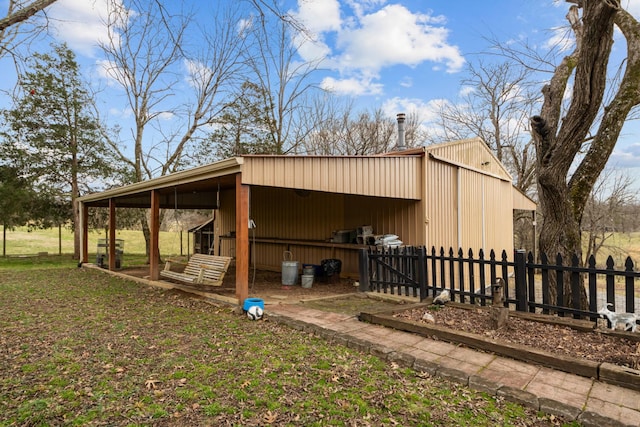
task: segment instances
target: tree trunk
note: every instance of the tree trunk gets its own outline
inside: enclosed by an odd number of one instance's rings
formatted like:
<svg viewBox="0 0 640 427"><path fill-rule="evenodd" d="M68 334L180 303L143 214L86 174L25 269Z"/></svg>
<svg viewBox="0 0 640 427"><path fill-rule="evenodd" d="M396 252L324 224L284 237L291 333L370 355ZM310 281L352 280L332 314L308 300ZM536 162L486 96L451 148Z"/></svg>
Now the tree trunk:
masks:
<svg viewBox="0 0 640 427"><path fill-rule="evenodd" d="M150 254L151 230L149 225L149 221L146 213L141 214L141 221L143 234L145 239L145 253L147 258L146 263L150 263L151 259ZM158 259L161 260L159 246L157 252ZM162 222L162 216L163 218L162 212L159 217L159 221Z"/></svg>
<svg viewBox="0 0 640 427"><path fill-rule="evenodd" d="M531 119L532 135L536 145L538 180L538 193L543 221L539 243L540 252L554 260L558 253L568 262L573 253L582 257L581 242L581 222L585 206L594 183L602 169L591 165L601 162L602 152L586 155L570 180L568 175L585 142L600 110L607 83L607 68L613 42L614 17L620 8L619 0L578 1L570 0L580 6L571 6L567 17L576 36L576 49L557 66L550 82L543 89L544 100L540 115ZM565 305L571 305L576 298L580 298L580 305L584 310L589 306L584 285L579 296L572 295L568 278L563 285L566 298ZM567 109L563 109L563 101L568 81L574 76L573 90L570 104ZM556 287L550 286L550 301L556 301ZM586 166L594 176L587 178L581 172ZM596 138L591 141L591 148L597 147L602 142ZM579 15L579 8L583 8L582 19ZM606 162L606 155L602 168Z"/></svg>
<svg viewBox="0 0 640 427"><path fill-rule="evenodd" d="M81 230L79 226L80 222L79 204L76 197L73 197L72 203L73 211L73 221L75 225L74 228L74 235L73 239L74 243L74 249L73 260L80 260L80 236Z"/></svg>

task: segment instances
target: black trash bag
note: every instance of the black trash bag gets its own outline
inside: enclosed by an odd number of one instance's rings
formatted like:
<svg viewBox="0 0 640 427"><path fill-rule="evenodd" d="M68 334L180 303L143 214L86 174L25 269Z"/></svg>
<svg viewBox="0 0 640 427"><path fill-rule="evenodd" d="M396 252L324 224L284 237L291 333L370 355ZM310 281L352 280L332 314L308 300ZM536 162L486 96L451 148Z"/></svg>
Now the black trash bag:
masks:
<svg viewBox="0 0 640 427"><path fill-rule="evenodd" d="M342 262L340 259L325 259L321 261L321 268L322 272L325 277L331 277L335 275L339 276L341 272Z"/></svg>

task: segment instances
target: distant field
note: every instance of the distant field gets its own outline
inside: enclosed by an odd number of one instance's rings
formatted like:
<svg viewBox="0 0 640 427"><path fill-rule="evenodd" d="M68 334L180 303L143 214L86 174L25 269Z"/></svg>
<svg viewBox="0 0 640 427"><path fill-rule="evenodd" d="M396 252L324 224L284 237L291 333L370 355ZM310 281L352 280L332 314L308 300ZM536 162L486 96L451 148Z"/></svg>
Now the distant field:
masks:
<svg viewBox="0 0 640 427"><path fill-rule="evenodd" d="M12 231L7 230L7 247L6 252L8 256L31 255L46 252L50 255L59 253L59 234L58 229L51 229L28 231L25 226ZM607 242L607 247L600 250L597 256L598 265L603 266L608 256L612 254L616 266L623 266L627 256L630 256L636 265L640 262L640 232L624 234L614 234ZM179 232L160 232L159 241L161 256L171 256L190 253L187 246L193 242L188 242L187 232L183 232L182 243ZM145 253L144 239L142 231L118 230L115 238L124 240L124 253L126 258L131 255L140 255ZM73 254L73 232L68 229L62 229L61 238L62 254ZM90 231L88 244L90 260L94 259L98 239L105 238L104 231Z"/></svg>
<svg viewBox="0 0 640 427"><path fill-rule="evenodd" d="M637 270L638 263L640 263L640 232L633 232L628 234L616 233L610 238L606 242L607 247L600 250L597 255L596 259L599 265L604 265L607 258L610 254L613 258L616 266L623 266L627 256L633 260Z"/></svg>
<svg viewBox="0 0 640 427"><path fill-rule="evenodd" d="M51 254L58 254L60 250L64 254L73 254L73 230L63 228L59 240L59 229L49 229L28 231L26 227L21 227L11 231L7 229L6 238L6 252L7 256L26 255L32 255L44 252ZM117 230L115 239L124 239L124 255L130 254L145 254L144 237L142 231ZM181 241L179 232L160 232L159 239L160 252L163 256L180 254ZM95 256L98 239L105 238L104 232L89 231L88 249L90 257ZM187 233L183 231L182 248L182 253L186 254L188 246Z"/></svg>

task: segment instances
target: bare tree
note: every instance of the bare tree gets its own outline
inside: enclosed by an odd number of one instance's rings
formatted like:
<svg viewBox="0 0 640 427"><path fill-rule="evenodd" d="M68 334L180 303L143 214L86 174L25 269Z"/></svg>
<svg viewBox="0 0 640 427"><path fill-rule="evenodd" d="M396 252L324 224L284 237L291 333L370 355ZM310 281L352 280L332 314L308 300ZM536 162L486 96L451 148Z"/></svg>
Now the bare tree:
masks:
<svg viewBox="0 0 640 427"><path fill-rule="evenodd" d="M341 105L332 104L327 111L327 116L308 137L305 141L306 151L311 154L330 155L367 155L389 151L394 146L396 139L395 125L393 120L385 116L381 109L370 111L365 110L355 111L353 101L348 101Z"/></svg>
<svg viewBox="0 0 640 427"><path fill-rule="evenodd" d="M6 17L0 20L0 34L4 34L6 30L23 22L52 4L57 0L35 0L31 2L24 2L16 0L9 0L8 8Z"/></svg>
<svg viewBox="0 0 640 427"><path fill-rule="evenodd" d="M263 96L264 109L268 116L269 130L275 154L285 154L298 151L300 143L313 128L308 121L302 119L309 110L313 92L320 90L311 80L323 57L308 62L299 56L298 51L301 44L308 41L305 30L295 21L279 10L275 4L271 5L263 1L258 1L259 5L270 10L270 14L262 14L253 20L251 35L254 44L253 49L247 51L247 63L251 69L253 81L258 85Z"/></svg>
<svg viewBox="0 0 640 427"><path fill-rule="evenodd" d="M113 1L108 21L108 41L100 45L108 62L108 74L126 93L127 107L133 113L134 125L131 129L134 157L130 157L116 141L112 141L113 148L132 171L132 178L135 182L176 171L185 166L185 151L203 127L212 124L224 104L226 94L233 86L241 68L241 55L244 39L237 33L239 17L235 8L220 9L219 14L211 17L208 27L195 30L189 15L171 15L159 1L132 0L129 11L122 9L117 1ZM154 131L155 144L149 144L145 137L150 126ZM198 51L189 44L190 39L202 40ZM163 119L170 116L173 127L165 129ZM148 246L149 230L143 218L143 227Z"/></svg>
<svg viewBox="0 0 640 427"><path fill-rule="evenodd" d="M444 141L480 137L492 150L496 156L508 169L514 178L516 187L526 194L530 194L535 184L535 158L532 139L529 134L528 121L540 96L530 91L530 71L513 62L493 63L488 64L481 61L475 65L469 64L466 77L461 82L462 94L458 102L441 104L438 120L438 135L431 135L431 140Z"/></svg>
<svg viewBox="0 0 640 427"><path fill-rule="evenodd" d="M537 153L538 193L540 208L544 217L539 243L540 251L549 254L562 254L565 258L574 253L581 255L581 229L584 212L597 179L605 167L624 124L633 107L640 103L640 23L620 6L620 0L599 0L595 1L567 0L571 5L567 16L575 38L575 47L556 67L551 79L542 90L544 101L539 114L531 117L531 125ZM627 54L624 65L624 74L615 87L610 87L607 75L613 42L614 25L618 27L626 40ZM578 302L581 307L587 307L587 298L584 290L578 295L572 295L570 284L564 283L566 303ZM571 78L573 82L569 106L565 106L563 101ZM612 93L611 98L604 102L605 91Z"/></svg>
<svg viewBox="0 0 640 427"><path fill-rule="evenodd" d="M619 171L606 168L595 184L584 211L582 226L587 241L585 246L584 263L591 255L596 256L601 249L605 248L613 252L623 252L620 248L608 243L616 233L624 232L625 224L629 223L626 217L629 213L628 208L634 206L637 202L637 192L633 190L633 182L631 177Z"/></svg>
<svg viewBox="0 0 640 427"><path fill-rule="evenodd" d="M368 155L388 152L397 148L397 124L395 119L387 116L381 108L369 110L356 110L352 100L341 102L330 98L320 100L315 104L314 113L321 119L316 123L316 127L307 137L304 142L305 149L309 154L332 155ZM419 145L423 141L420 127L421 121L416 113L410 113L406 115L405 130L405 142L408 147Z"/></svg>
<svg viewBox="0 0 640 427"><path fill-rule="evenodd" d="M19 42L29 39L40 31L30 31L30 34L24 34L21 30L22 25L32 17L45 9L57 0L35 0L31 1L9 0L8 2L6 16L0 20L0 59L8 54L13 55L16 47Z"/></svg>

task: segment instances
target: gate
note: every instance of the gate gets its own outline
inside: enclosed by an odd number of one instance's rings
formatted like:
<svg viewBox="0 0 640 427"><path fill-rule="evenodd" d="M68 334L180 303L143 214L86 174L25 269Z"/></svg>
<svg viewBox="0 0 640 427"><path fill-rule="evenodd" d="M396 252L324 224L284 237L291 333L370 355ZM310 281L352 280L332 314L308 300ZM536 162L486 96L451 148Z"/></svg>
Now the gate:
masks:
<svg viewBox="0 0 640 427"><path fill-rule="evenodd" d="M451 247L447 254L442 247L438 254L434 246L428 255L425 247L377 248L360 249L360 291L369 291L395 295L419 297L421 301L446 289L450 292L451 300L466 303L485 305L492 301L491 286L500 276L504 281L505 306L520 311L527 311L548 314L552 312L560 316L570 315L576 318L589 318L593 320L599 318L598 308L609 306L612 311L618 310L633 313L640 304L640 294L637 290L640 277L631 258L627 257L623 269L616 270L613 258L608 256L605 268L598 268L593 254L588 261L588 266L581 266L579 259L575 254L567 264L559 254L555 263L551 263L545 254L541 254L541 262L535 264L533 254L518 249L513 255L513 261L509 260L506 251L502 251L500 258L492 249L487 259L483 250L478 251L477 258L470 249L466 255L461 248L456 255ZM565 282L570 284L573 295L578 295L584 286L589 304L587 310L580 309L579 299L574 299L573 304L568 306L564 292ZM555 299L551 300L550 287L555 285ZM555 283L551 282L551 276L555 276Z"/></svg>
<svg viewBox="0 0 640 427"><path fill-rule="evenodd" d="M426 264L426 252L424 247L415 247L408 246L404 247L376 249L377 248L364 249L360 250L360 291L371 291L394 295L418 297L422 300L427 297L427 289L425 284Z"/></svg>

